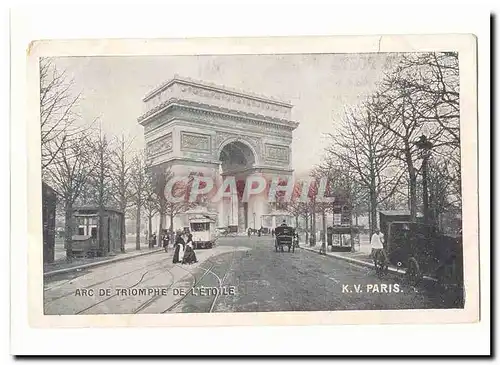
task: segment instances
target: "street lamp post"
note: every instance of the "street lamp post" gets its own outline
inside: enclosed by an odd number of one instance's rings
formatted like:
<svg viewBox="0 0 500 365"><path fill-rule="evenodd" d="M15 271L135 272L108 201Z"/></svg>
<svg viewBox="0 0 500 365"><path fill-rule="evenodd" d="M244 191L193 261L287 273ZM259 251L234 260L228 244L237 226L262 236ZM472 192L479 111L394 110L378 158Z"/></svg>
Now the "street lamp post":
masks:
<svg viewBox="0 0 500 365"><path fill-rule="evenodd" d="M428 169L428 160L430 156L430 152L433 146L433 144L429 141L425 135L421 135L419 139L415 144L422 152L422 158L423 156L422 165L422 178L423 200L423 207L424 223L428 224L430 220L429 213L429 207L428 184L428 175L427 177Z"/></svg>
<svg viewBox="0 0 500 365"><path fill-rule="evenodd" d="M253 212L253 225L254 231L256 229L255 225L256 219L256 214L257 213Z"/></svg>

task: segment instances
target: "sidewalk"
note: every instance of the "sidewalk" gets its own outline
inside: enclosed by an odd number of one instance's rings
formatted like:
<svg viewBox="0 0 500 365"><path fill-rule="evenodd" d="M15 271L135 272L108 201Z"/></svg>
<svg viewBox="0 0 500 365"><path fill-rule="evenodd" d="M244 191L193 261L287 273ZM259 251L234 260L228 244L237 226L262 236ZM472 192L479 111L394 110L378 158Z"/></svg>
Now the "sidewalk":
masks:
<svg viewBox="0 0 500 365"><path fill-rule="evenodd" d="M129 243L125 245L126 252L104 257L92 258L76 258L71 262L67 262L65 257L61 258L50 264L44 264L44 277L48 277L73 271L77 271L89 268L111 263L125 260L162 251L164 249L156 247L151 249L146 245L141 245L141 250L135 250L135 243L133 249Z"/></svg>
<svg viewBox="0 0 500 365"><path fill-rule="evenodd" d="M360 264L364 266L368 266L373 267L373 262L370 256L370 252L367 252L364 250L353 252L333 252L327 251L326 255L336 258L342 259L346 261L350 261L354 263ZM321 248L321 243L320 243L313 247L306 245L301 245L301 248L313 252L319 253Z"/></svg>
<svg viewBox="0 0 500 365"><path fill-rule="evenodd" d="M374 268L373 260L371 259L369 251L368 253L365 245L361 245L360 250L355 252L327 252L326 256L350 262L354 264L360 265L368 267ZM406 273L406 269L390 265L388 271L396 274L403 275ZM308 251L319 253L322 244L318 244L312 247L305 245L301 245L300 247ZM423 275L423 279L435 282L438 280L435 278Z"/></svg>

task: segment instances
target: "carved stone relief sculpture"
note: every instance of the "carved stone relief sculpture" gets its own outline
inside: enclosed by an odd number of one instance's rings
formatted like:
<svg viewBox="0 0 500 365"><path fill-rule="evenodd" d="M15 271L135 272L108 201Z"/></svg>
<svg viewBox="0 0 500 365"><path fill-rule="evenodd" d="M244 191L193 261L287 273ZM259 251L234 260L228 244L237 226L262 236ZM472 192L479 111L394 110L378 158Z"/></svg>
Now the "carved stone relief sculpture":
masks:
<svg viewBox="0 0 500 365"><path fill-rule="evenodd" d="M210 135L200 134L197 133L181 132L181 149L186 150L198 150L210 152L211 150L211 139Z"/></svg>
<svg viewBox="0 0 500 365"><path fill-rule="evenodd" d="M168 152L172 151L173 145L172 133L169 133L164 136L158 138L152 141L147 143L147 154L150 156L155 156L159 154Z"/></svg>
<svg viewBox="0 0 500 365"><path fill-rule="evenodd" d="M289 149L288 147L275 145L266 144L265 146L266 156L266 160L271 161L275 161L283 163L288 163L289 161Z"/></svg>

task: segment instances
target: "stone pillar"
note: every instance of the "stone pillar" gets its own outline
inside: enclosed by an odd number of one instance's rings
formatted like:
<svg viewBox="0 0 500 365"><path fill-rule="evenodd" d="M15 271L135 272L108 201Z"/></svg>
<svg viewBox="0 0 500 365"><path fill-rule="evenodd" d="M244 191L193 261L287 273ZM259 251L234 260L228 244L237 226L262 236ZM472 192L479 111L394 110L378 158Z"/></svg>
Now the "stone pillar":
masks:
<svg viewBox="0 0 500 365"><path fill-rule="evenodd" d="M217 202L218 222L218 226L221 227L227 226L227 216L224 201L224 199L219 199L221 200Z"/></svg>
<svg viewBox="0 0 500 365"><path fill-rule="evenodd" d="M253 215L255 212L255 228L258 229L263 225L262 218L263 215L268 213L267 201L265 195L262 194L254 196L251 196L249 200L249 221L253 229Z"/></svg>
<svg viewBox="0 0 500 365"><path fill-rule="evenodd" d="M230 203L231 204L230 213L231 218L231 222L230 224L234 226L238 226L239 224L239 218L238 220L239 212L239 204L238 199L237 192L233 192Z"/></svg>
<svg viewBox="0 0 500 365"><path fill-rule="evenodd" d="M238 203L238 212L237 216L238 220L238 232L243 232L246 230L245 223L245 216L244 207L243 203L239 202Z"/></svg>

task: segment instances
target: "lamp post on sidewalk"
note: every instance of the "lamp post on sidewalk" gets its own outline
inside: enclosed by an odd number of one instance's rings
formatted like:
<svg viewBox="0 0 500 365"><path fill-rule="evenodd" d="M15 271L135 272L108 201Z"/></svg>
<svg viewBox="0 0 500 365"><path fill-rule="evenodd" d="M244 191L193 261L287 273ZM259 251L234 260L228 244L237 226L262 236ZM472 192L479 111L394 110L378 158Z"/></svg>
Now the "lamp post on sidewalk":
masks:
<svg viewBox="0 0 500 365"><path fill-rule="evenodd" d="M430 220L429 213L429 206L428 183L428 175L427 177L428 169L428 160L430 156L430 152L433 146L433 144L429 141L425 135L421 135L419 139L415 144L422 152L423 161L422 162L422 178L423 200L423 209L424 223L428 224Z"/></svg>
<svg viewBox="0 0 500 365"><path fill-rule="evenodd" d="M255 226L256 218L256 214L257 213L253 212L253 225L254 231L256 227Z"/></svg>

